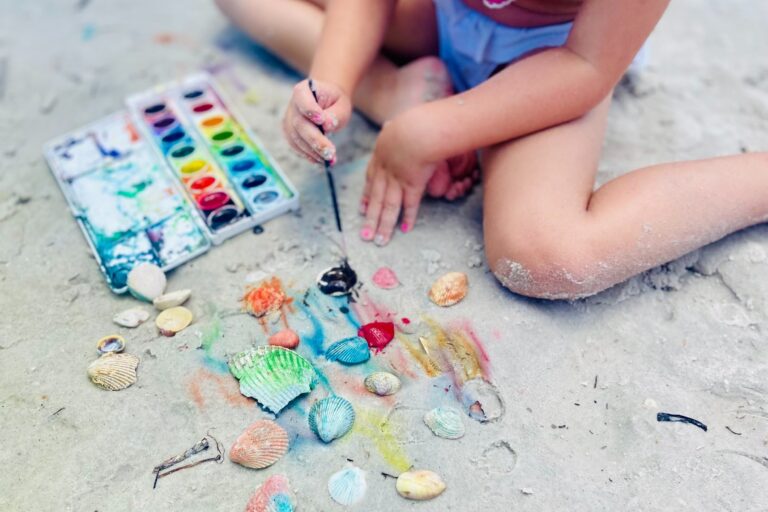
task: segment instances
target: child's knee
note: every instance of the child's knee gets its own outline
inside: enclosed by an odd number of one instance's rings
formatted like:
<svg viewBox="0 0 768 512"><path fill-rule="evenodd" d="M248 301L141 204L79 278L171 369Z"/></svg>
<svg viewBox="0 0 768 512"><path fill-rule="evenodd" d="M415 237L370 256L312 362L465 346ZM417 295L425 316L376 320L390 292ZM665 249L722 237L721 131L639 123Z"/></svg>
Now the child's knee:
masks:
<svg viewBox="0 0 768 512"><path fill-rule="evenodd" d="M599 263L589 244L574 236L563 237L551 234L543 230L524 229L515 231L511 226L504 235L486 236L485 243L488 262L496 278L506 287L516 293L536 298L555 299L575 299L591 295L606 288L601 284Z"/></svg>

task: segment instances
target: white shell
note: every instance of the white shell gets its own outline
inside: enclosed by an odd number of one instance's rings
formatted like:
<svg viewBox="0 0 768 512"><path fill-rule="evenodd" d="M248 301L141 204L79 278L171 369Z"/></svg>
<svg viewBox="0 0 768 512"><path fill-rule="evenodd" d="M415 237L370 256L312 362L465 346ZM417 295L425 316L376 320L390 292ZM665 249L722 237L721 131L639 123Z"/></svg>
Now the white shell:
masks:
<svg viewBox="0 0 768 512"><path fill-rule="evenodd" d="M367 485L365 477L365 472L356 466L350 466L333 474L328 481L328 491L332 499L343 506L347 506L355 504L362 500L367 490Z"/></svg>
<svg viewBox="0 0 768 512"><path fill-rule="evenodd" d="M184 304L191 296L191 290L187 289L183 289L163 294L157 297L153 300L153 304L157 310L161 311Z"/></svg>
<svg viewBox="0 0 768 512"><path fill-rule="evenodd" d="M114 391L125 389L137 381L136 370L139 362L139 358L131 354L110 352L103 355L89 365L87 371L88 375L92 382L103 389Z"/></svg>
<svg viewBox="0 0 768 512"><path fill-rule="evenodd" d="M374 372L365 378L364 383L366 389L370 392L380 396L386 396L394 394L400 389L401 385L400 379L396 376L387 372Z"/></svg>
<svg viewBox="0 0 768 512"><path fill-rule="evenodd" d="M425 470L419 470L417 471L408 471L401 474L398 478L396 483L396 487L398 494L407 499L416 500L426 500L431 499L441 494L445 490L446 485L439 475L433 472Z"/></svg>
<svg viewBox="0 0 768 512"><path fill-rule="evenodd" d="M193 315L190 310L181 306L177 306L163 311L157 316L155 322L157 327L164 336L172 336L189 326L193 319Z"/></svg>
<svg viewBox="0 0 768 512"><path fill-rule="evenodd" d="M157 297L163 294L167 283L165 274L159 267L151 263L143 262L132 268L127 277L127 284L129 292L136 298L147 302L151 302Z"/></svg>
<svg viewBox="0 0 768 512"><path fill-rule="evenodd" d="M462 417L462 413L457 409L450 407L438 407L427 412L423 419L425 423L432 431L436 436L448 439L458 439L464 436L465 432L465 428Z"/></svg>
<svg viewBox="0 0 768 512"><path fill-rule="evenodd" d="M135 307L119 312L113 316L113 322L123 327L134 328L149 319L150 313L143 308L139 307Z"/></svg>

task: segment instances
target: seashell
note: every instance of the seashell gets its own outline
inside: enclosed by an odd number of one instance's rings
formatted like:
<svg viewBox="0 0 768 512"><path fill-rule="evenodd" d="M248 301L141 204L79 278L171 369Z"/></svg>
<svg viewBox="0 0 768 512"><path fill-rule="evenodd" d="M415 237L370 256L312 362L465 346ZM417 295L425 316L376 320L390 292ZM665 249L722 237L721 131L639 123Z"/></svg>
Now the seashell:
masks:
<svg viewBox="0 0 768 512"><path fill-rule="evenodd" d="M429 292L429 297L432 302L439 306L446 307L451 306L459 302L466 296L468 287L468 278L466 274L459 272L449 272L436 280Z"/></svg>
<svg viewBox="0 0 768 512"><path fill-rule="evenodd" d="M329 478L328 485L328 491L332 499L343 506L348 506L360 502L363 498L367 490L367 484L365 478L365 472L356 466L350 466L335 473Z"/></svg>
<svg viewBox="0 0 768 512"><path fill-rule="evenodd" d="M374 372L365 378L364 383L367 390L379 396L388 396L394 394L400 389L401 385L400 379L396 376L387 372Z"/></svg>
<svg viewBox="0 0 768 512"><path fill-rule="evenodd" d="M352 428L355 418L355 412L350 402L343 398L333 395L320 400L314 403L309 412L308 417L309 428L324 442L328 443L343 436Z"/></svg>
<svg viewBox="0 0 768 512"><path fill-rule="evenodd" d="M420 470L416 471L412 470L403 473L397 478L396 487L398 494L407 499L416 500L429 500L441 494L447 486L438 474L427 470Z"/></svg>
<svg viewBox="0 0 768 512"><path fill-rule="evenodd" d="M256 489L246 505L245 512L294 512L296 509L296 497L290 488L290 484L287 477L282 474L272 476L265 480L263 484Z"/></svg>
<svg viewBox="0 0 768 512"><path fill-rule="evenodd" d="M298 334L294 331L290 329L284 329L269 337L268 341L269 345L282 347L289 349L295 349L299 344L300 340Z"/></svg>
<svg viewBox="0 0 768 512"><path fill-rule="evenodd" d="M358 331L358 336L364 338L371 349L372 349L377 353L384 349L393 339L395 330L393 322L373 322L361 326Z"/></svg>
<svg viewBox="0 0 768 512"><path fill-rule="evenodd" d="M470 417L482 423L497 421L505 414L505 405L502 399L499 391L494 385L482 378L476 378L468 381L462 385L460 399Z"/></svg>
<svg viewBox="0 0 768 512"><path fill-rule="evenodd" d="M109 335L102 338L97 342L97 350L99 354L104 354L113 352L117 353L123 351L125 347L125 340L121 335L112 334L114 335Z"/></svg>
<svg viewBox="0 0 768 512"><path fill-rule="evenodd" d="M370 352L368 344L364 338L358 336L354 337L346 338L336 342L329 346L325 353L326 360L337 361L346 365L358 364L367 361L370 357Z"/></svg>
<svg viewBox="0 0 768 512"><path fill-rule="evenodd" d="M372 275L372 281L378 288L385 289L393 289L399 286L400 283L394 271L388 267L381 267Z"/></svg>
<svg viewBox="0 0 768 512"><path fill-rule="evenodd" d="M89 365L87 371L89 377L92 382L99 387L106 390L116 391L124 389L135 383L137 379L136 370L139 362L139 358L131 354L124 354L111 352L103 355Z"/></svg>
<svg viewBox="0 0 768 512"><path fill-rule="evenodd" d="M156 318L155 322L162 335L171 337L187 327L193 321L193 314L186 307L178 306L163 310Z"/></svg>
<svg viewBox="0 0 768 512"><path fill-rule="evenodd" d="M230 459L234 462L243 466L256 469L265 468L273 464L283 456L288 451L289 441L287 432L275 422L270 420L258 420L252 424L239 436L230 449Z"/></svg>
<svg viewBox="0 0 768 512"><path fill-rule="evenodd" d="M157 297L163 294L166 286L166 277L162 270L156 265L146 262L142 262L132 268L127 277L127 284L129 292L136 298L147 302L151 302Z"/></svg>
<svg viewBox="0 0 768 512"><path fill-rule="evenodd" d="M191 296L191 290L187 289L183 289L160 295L153 300L153 304L157 310L161 311L184 304Z"/></svg>
<svg viewBox="0 0 768 512"><path fill-rule="evenodd" d="M230 372L240 381L240 390L243 395L254 398L265 408L277 414L290 402L298 396L311 391L317 382L316 372L310 363L295 352L281 347L271 346L261 346L238 354L231 359L229 363Z"/></svg>
<svg viewBox="0 0 768 512"><path fill-rule="evenodd" d="M465 428L462 417L462 413L457 409L450 407L438 407L427 412L424 416L423 420L436 436L448 439L458 439L464 436L465 432Z"/></svg>
<svg viewBox="0 0 768 512"><path fill-rule="evenodd" d="M130 308L118 313L113 316L113 322L123 327L134 328L149 319L150 313L143 308L139 307L133 307L135 308Z"/></svg>

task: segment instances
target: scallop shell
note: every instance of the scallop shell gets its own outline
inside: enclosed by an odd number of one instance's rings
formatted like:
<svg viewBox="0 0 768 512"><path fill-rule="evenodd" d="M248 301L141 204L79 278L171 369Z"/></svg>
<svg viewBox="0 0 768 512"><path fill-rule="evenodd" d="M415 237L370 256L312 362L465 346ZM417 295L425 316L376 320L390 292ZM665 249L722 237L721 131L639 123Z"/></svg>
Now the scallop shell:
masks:
<svg viewBox="0 0 768 512"><path fill-rule="evenodd" d="M270 420L258 420L252 424L239 436L230 449L230 459L234 462L249 468L260 469L265 468L273 464L283 456L288 451L289 441L287 432L275 422Z"/></svg>
<svg viewBox="0 0 768 512"><path fill-rule="evenodd" d="M161 311L184 304L190 297L192 293L190 289L183 289L163 294L157 297L152 301L154 306L157 310Z"/></svg>
<svg viewBox="0 0 768 512"><path fill-rule="evenodd" d="M139 307L133 307L118 313L113 316L113 322L123 327L134 328L149 319L150 313L143 308Z"/></svg>
<svg viewBox="0 0 768 512"><path fill-rule="evenodd" d="M355 412L350 402L343 398L333 395L320 400L314 403L309 412L308 419L309 427L323 442L328 443L343 436L352 428L355 418Z"/></svg>
<svg viewBox="0 0 768 512"><path fill-rule="evenodd" d="M114 352L122 352L125 347L125 340L121 335L112 334L114 335L109 335L102 338L97 342L97 350L99 354L104 354Z"/></svg>
<svg viewBox="0 0 768 512"><path fill-rule="evenodd" d="M193 321L193 315L190 310L181 306L177 306L162 311L156 318L155 322L162 335L170 337L184 329Z"/></svg>
<svg viewBox="0 0 768 512"><path fill-rule="evenodd" d="M449 272L436 280L429 292L429 297L432 302L439 306L446 307L451 306L459 302L466 296L468 287L468 278L466 274L459 272Z"/></svg>
<svg viewBox="0 0 768 512"><path fill-rule="evenodd" d="M167 283L165 274L158 266L147 262L142 262L132 268L127 277L127 284L129 292L136 298L147 302L151 302L157 297L163 294Z"/></svg>
<svg viewBox="0 0 768 512"><path fill-rule="evenodd" d="M403 472L398 478L396 483L396 487L398 494L407 499L414 500L429 500L441 494L447 486L438 474L427 470L412 471Z"/></svg>
<svg viewBox="0 0 768 512"><path fill-rule="evenodd" d="M457 409L450 407L438 407L427 412L424 416L423 420L436 436L448 439L458 439L464 436L465 432L465 428L462 417L462 413Z"/></svg>
<svg viewBox="0 0 768 512"><path fill-rule="evenodd" d="M284 329L269 337L268 342L270 346L277 346L289 349L295 349L299 345L300 339L297 333L291 329Z"/></svg>
<svg viewBox="0 0 768 512"><path fill-rule="evenodd" d="M386 396L391 395L399 391L401 384L400 379L396 376L387 372L374 372L365 378L364 383L367 390L379 396Z"/></svg>
<svg viewBox="0 0 768 512"><path fill-rule="evenodd" d="M365 472L356 466L350 466L335 473L329 478L328 485L328 491L332 499L343 506L347 506L355 504L362 500L367 490L367 485L365 477Z"/></svg>
<svg viewBox="0 0 768 512"><path fill-rule="evenodd" d="M260 487L258 487L246 505L245 512L294 512L296 509L296 498L290 487L287 476L280 474L269 477Z"/></svg>
<svg viewBox="0 0 768 512"><path fill-rule="evenodd" d="M370 357L370 350L366 340L358 336L346 338L336 342L329 346L325 354L326 359L339 362L347 365L358 364L367 361Z"/></svg>
<svg viewBox="0 0 768 512"><path fill-rule="evenodd" d="M400 283L394 271L388 267L380 267L372 276L372 281L378 288L385 289L393 289L399 286Z"/></svg>
<svg viewBox="0 0 768 512"><path fill-rule="evenodd" d="M126 354L110 352L103 355L89 365L87 371L89 377L92 382L99 387L106 390L116 391L124 389L135 383L137 379L136 370L139 362L139 358L131 354Z"/></svg>
<svg viewBox="0 0 768 512"><path fill-rule="evenodd" d="M295 352L281 347L271 346L261 346L238 354L231 359L229 363L230 372L240 381L240 390L243 395L254 398L264 407L277 415L285 406L299 395L310 392L314 387L317 381L316 372L310 363Z"/></svg>

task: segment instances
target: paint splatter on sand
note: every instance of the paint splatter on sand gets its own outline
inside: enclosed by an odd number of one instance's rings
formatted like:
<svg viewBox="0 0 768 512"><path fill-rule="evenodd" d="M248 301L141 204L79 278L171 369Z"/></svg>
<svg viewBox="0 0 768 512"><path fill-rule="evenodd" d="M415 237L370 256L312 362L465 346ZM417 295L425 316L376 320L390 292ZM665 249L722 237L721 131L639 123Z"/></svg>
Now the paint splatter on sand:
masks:
<svg viewBox="0 0 768 512"><path fill-rule="evenodd" d="M204 410L208 401L214 392L229 405L235 407L246 407L251 408L255 406L254 402L241 394L237 382L230 377L215 374L206 369L200 368L187 379L186 387L189 394L199 410Z"/></svg>

